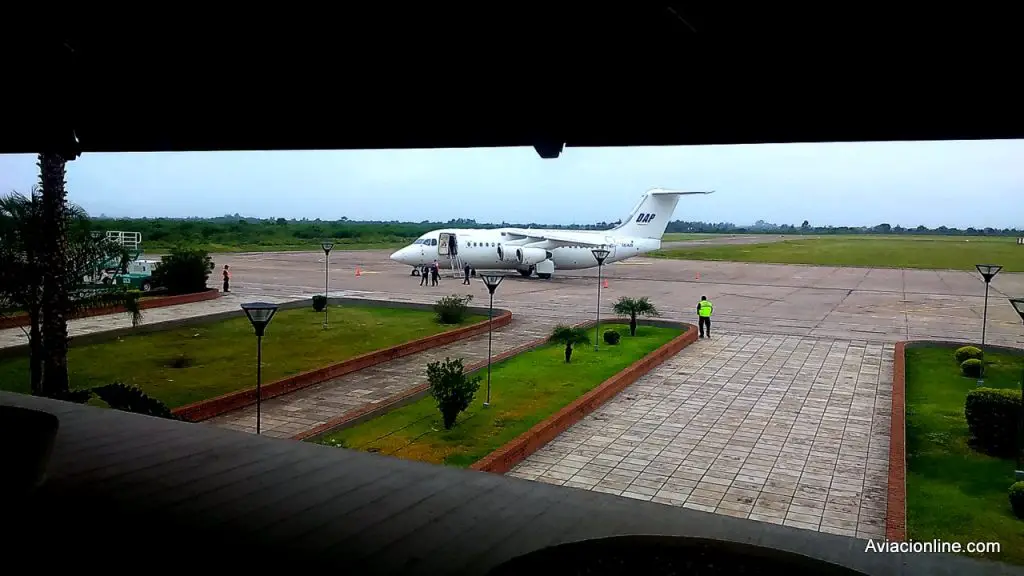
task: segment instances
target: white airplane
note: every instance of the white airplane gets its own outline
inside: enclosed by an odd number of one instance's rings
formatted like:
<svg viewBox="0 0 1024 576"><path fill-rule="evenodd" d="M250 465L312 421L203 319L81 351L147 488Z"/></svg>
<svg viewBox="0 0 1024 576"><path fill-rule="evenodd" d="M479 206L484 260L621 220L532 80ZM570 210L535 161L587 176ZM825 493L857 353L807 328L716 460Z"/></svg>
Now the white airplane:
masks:
<svg viewBox="0 0 1024 576"><path fill-rule="evenodd" d="M585 231L511 228L485 229L439 229L428 232L411 244L393 253L390 258L396 262L417 268L435 261L460 273L466 264L477 271L516 270L525 278L535 273L542 279L550 279L555 270L577 270L591 268L599 265L591 250L601 248L610 251L604 263L616 262L661 248L661 239L681 195L710 194L714 191L680 191L653 189L645 193L628 218L615 228L604 231Z"/></svg>

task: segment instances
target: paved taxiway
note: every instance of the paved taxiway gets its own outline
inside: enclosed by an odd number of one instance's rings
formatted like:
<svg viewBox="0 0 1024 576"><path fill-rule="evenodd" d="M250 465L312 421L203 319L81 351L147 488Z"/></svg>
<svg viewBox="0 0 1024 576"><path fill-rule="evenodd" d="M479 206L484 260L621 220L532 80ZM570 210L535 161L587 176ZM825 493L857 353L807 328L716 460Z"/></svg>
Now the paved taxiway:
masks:
<svg viewBox="0 0 1024 576"><path fill-rule="evenodd" d="M648 296L667 318L694 321L696 301L704 294L715 303L714 326L719 329L745 333L781 334L891 342L908 339L980 340L985 287L978 274L962 271L907 270L878 268L851 268L669 260L638 258L604 267L609 288L602 290L602 314L609 314L612 303L620 296ZM431 302L444 293L473 293L478 304L488 296L479 280L466 288L458 279L444 277L439 288L419 287L419 278L409 276L409 268L388 260L389 251L355 251L331 253L331 291L401 300ZM324 284L323 253L295 253L216 254L216 265L231 264L235 289L250 295L297 296L323 292ZM595 315L597 270L558 272L552 280L524 279L515 274L504 281L496 294L495 305L540 316L587 319ZM1024 346L1024 328L1006 298L1024 295L1024 274L1002 273L993 280L989 294L987 343Z"/></svg>

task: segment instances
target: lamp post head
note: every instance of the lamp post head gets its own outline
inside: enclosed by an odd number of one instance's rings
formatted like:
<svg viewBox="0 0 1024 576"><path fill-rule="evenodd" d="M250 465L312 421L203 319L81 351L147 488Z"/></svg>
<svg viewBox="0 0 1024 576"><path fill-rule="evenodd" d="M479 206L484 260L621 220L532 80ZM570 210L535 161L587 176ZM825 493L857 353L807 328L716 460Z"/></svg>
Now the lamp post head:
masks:
<svg viewBox="0 0 1024 576"><path fill-rule="evenodd" d="M592 253L597 261L599 266L603 264L604 260L607 258L611 251L603 248L595 248L597 249L592 249Z"/></svg>
<svg viewBox="0 0 1024 576"><path fill-rule="evenodd" d="M329 254L331 250L332 250L334 246L334 242L325 242L327 241L321 243L322 250L326 253L324 254Z"/></svg>
<svg viewBox="0 0 1024 576"><path fill-rule="evenodd" d="M260 302L242 304L241 307L255 330L256 335L262 337L266 327L270 322L278 309L276 304Z"/></svg>
<svg viewBox="0 0 1024 576"><path fill-rule="evenodd" d="M505 276L499 275L480 275L481 279L487 288L490 294L493 295L495 291L502 281Z"/></svg>
<svg viewBox="0 0 1024 576"><path fill-rule="evenodd" d="M1016 298L1014 299L1010 299L1010 303L1021 318L1024 323L1024 298Z"/></svg>
<svg viewBox="0 0 1024 576"><path fill-rule="evenodd" d="M976 267L979 272L983 277L986 283L989 283L994 276L1000 271L1002 267L1001 265L982 264L977 264Z"/></svg>

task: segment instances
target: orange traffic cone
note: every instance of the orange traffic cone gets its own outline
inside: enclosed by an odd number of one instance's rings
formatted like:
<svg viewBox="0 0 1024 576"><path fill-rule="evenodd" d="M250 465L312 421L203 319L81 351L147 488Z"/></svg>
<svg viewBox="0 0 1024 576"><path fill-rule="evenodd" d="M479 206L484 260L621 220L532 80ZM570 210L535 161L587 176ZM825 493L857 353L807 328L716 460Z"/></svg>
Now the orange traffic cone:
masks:
<svg viewBox="0 0 1024 576"><path fill-rule="evenodd" d="M608 280L606 279L604 279L603 284L603 288L607 289L609 287Z"/></svg>
<svg viewBox="0 0 1024 576"><path fill-rule="evenodd" d="M359 277L362 273L360 268L357 265L355 272L355 276Z"/></svg>

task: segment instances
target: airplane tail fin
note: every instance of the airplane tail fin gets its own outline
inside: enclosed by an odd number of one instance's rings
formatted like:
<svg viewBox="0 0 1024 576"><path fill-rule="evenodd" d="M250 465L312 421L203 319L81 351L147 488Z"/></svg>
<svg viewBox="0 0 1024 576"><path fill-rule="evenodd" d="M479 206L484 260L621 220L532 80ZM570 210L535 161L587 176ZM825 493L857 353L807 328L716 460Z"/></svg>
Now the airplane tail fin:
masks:
<svg viewBox="0 0 1024 576"><path fill-rule="evenodd" d="M623 235L654 239L660 239L663 235L681 196L685 195L710 194L715 191L681 191L658 189L652 189L645 193L628 218L613 230Z"/></svg>

